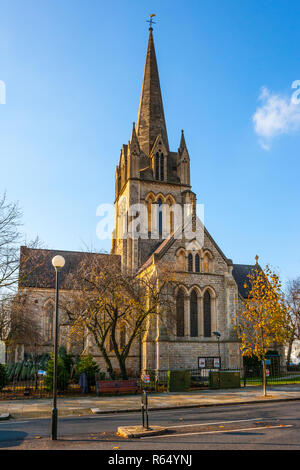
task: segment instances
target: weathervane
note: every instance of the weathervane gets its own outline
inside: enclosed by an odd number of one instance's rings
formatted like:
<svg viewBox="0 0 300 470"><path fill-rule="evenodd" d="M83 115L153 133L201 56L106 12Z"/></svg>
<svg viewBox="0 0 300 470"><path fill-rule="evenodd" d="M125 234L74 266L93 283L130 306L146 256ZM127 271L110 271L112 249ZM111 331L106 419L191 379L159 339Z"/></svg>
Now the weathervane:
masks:
<svg viewBox="0 0 300 470"><path fill-rule="evenodd" d="M152 29L152 25L155 24L157 24L153 21L153 17L157 16L155 14L151 14L150 16L149 14L150 20L145 21L148 22L150 24L150 28Z"/></svg>

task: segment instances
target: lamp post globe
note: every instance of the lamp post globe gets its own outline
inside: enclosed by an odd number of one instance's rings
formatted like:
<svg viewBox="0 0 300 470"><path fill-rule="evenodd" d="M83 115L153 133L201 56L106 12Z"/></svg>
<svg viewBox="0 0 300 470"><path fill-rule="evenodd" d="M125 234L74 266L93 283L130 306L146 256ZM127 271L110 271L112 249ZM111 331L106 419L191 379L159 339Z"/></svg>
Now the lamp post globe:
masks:
<svg viewBox="0 0 300 470"><path fill-rule="evenodd" d="M63 268L65 264L65 259L60 255L55 255L57 256L53 257L52 262L53 267L57 270L59 270Z"/></svg>

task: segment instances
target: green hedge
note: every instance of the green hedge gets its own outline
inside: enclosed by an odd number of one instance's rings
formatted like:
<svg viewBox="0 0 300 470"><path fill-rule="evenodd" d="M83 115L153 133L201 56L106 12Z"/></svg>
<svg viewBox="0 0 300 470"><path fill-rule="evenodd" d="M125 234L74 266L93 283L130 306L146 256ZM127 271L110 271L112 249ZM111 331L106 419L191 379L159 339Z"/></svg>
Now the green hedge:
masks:
<svg viewBox="0 0 300 470"><path fill-rule="evenodd" d="M239 388L240 386L240 372L232 371L210 371L210 377L209 375L210 383L210 387L213 388L219 388L223 389L230 388Z"/></svg>
<svg viewBox="0 0 300 470"><path fill-rule="evenodd" d="M190 376L190 372L188 371L184 371L178 370L176 371L168 371L167 377L168 379L168 391L171 392L184 391L189 390L191 381Z"/></svg>
<svg viewBox="0 0 300 470"><path fill-rule="evenodd" d="M7 384L8 380L7 374L6 367L5 365L0 363L0 390Z"/></svg>

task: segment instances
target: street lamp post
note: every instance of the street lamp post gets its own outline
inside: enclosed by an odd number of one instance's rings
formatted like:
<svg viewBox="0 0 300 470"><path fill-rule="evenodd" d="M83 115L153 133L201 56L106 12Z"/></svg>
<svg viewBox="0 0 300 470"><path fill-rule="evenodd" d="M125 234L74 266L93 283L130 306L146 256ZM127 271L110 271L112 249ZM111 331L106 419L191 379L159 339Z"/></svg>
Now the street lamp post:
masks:
<svg viewBox="0 0 300 470"><path fill-rule="evenodd" d="M53 383L53 406L52 410L51 433L51 440L57 440L57 367L58 345L58 314L59 292L59 276L60 270L65 266L65 260L62 256L58 255L52 259L52 264L55 269L56 273L56 287L55 308L54 331L54 360Z"/></svg>

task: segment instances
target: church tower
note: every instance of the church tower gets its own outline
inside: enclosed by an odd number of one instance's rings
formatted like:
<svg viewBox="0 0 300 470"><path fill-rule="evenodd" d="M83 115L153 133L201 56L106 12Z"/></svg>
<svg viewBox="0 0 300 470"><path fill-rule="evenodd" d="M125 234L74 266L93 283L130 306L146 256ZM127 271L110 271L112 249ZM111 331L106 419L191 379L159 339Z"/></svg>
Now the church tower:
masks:
<svg viewBox="0 0 300 470"><path fill-rule="evenodd" d="M122 265L135 273L163 241L176 229L173 208L189 203L195 205L197 196L191 191L190 180L190 160L183 131L182 131L179 147L177 152L170 151L157 63L153 35L153 30L150 26L148 44L136 127L133 123L131 136L128 144L122 146L119 163L116 169L115 190L115 228L111 254L121 255ZM147 223L139 224L142 214ZM143 211L137 209L137 204L142 204ZM137 228L133 236L132 227Z"/></svg>

